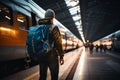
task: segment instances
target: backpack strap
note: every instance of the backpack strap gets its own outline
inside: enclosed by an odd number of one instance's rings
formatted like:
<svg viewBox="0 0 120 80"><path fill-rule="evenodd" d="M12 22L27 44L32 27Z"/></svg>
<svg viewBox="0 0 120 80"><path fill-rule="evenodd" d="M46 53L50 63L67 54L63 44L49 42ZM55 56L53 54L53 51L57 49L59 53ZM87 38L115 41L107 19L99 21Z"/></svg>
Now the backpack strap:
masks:
<svg viewBox="0 0 120 80"><path fill-rule="evenodd" d="M55 27L55 25L53 24L51 24L49 30L51 35L54 33L52 32ZM54 40L50 46L51 46L52 49L54 46Z"/></svg>
<svg viewBox="0 0 120 80"><path fill-rule="evenodd" d="M50 31L51 34L52 32L55 27L55 26L56 25L52 24L49 29Z"/></svg>

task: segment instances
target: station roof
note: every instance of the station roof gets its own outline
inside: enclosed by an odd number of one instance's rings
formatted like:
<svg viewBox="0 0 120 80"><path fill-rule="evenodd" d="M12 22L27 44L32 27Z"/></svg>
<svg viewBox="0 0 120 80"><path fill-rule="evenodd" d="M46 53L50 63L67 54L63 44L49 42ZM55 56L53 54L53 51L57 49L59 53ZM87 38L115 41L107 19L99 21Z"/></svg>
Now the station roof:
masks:
<svg viewBox="0 0 120 80"><path fill-rule="evenodd" d="M120 1L118 0L79 0L80 11L81 15L82 25L83 33L86 40L90 40L92 42L102 38L103 37L104 37L120 29ZM49 8L53 9L55 11L56 15L56 19L59 21L66 27L74 34L80 39L81 39L81 37L79 31L76 26L74 20L73 22L72 16L69 11L68 9L69 9L66 4L65 0L32 0L35 2L41 7L45 10L47 10ZM75 1L77 0L73 0Z"/></svg>
<svg viewBox="0 0 120 80"><path fill-rule="evenodd" d="M118 0L80 0L81 14L84 35L86 40L94 41L99 39L112 33L118 30L120 30L120 1Z"/></svg>

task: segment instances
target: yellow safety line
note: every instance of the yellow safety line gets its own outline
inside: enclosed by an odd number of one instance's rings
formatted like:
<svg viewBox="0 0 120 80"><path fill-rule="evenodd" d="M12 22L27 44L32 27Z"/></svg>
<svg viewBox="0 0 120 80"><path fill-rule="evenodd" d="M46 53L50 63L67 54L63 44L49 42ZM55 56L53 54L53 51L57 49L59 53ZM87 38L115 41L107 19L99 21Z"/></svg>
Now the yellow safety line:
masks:
<svg viewBox="0 0 120 80"><path fill-rule="evenodd" d="M39 71L35 73L34 73L31 75L23 79L25 80L29 80L33 78L38 75L39 75Z"/></svg>

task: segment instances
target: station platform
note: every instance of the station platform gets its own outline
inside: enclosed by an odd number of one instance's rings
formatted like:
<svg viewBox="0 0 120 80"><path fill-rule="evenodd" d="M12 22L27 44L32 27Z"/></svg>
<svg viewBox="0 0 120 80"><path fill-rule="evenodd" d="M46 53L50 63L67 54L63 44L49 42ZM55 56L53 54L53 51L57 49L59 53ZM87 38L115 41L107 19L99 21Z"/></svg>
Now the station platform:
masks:
<svg viewBox="0 0 120 80"><path fill-rule="evenodd" d="M81 67L80 68L78 64L78 68L76 70L76 74L75 72L73 80L120 80L120 56L108 51L104 52L97 52L93 51L92 53L87 49L86 48L84 55L85 55L84 59L84 63L79 65L84 65Z"/></svg>
<svg viewBox="0 0 120 80"><path fill-rule="evenodd" d="M90 54L91 52L90 53L89 49L86 49L83 47L80 48L75 50L67 53L65 55L65 63L62 65L60 65L59 78L59 80L120 80L120 58L118 57L113 53L111 53L107 51L105 53L103 52L97 52L93 51L92 54ZM16 73L1 80L39 80L39 66L37 66L39 65L35 66L26 70ZM76 67L74 73L71 72L72 69L76 62L78 62ZM51 80L50 73L48 69L48 71L47 80ZM72 77L71 78L67 78L69 74L73 74Z"/></svg>

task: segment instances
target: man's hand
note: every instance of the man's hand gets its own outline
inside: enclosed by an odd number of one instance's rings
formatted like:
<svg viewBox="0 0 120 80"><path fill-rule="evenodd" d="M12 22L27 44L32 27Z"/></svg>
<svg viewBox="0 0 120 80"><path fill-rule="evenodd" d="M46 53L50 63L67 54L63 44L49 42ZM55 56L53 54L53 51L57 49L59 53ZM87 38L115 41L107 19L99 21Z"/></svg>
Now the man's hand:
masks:
<svg viewBox="0 0 120 80"><path fill-rule="evenodd" d="M63 65L64 63L64 61L63 56L60 56L60 64Z"/></svg>

